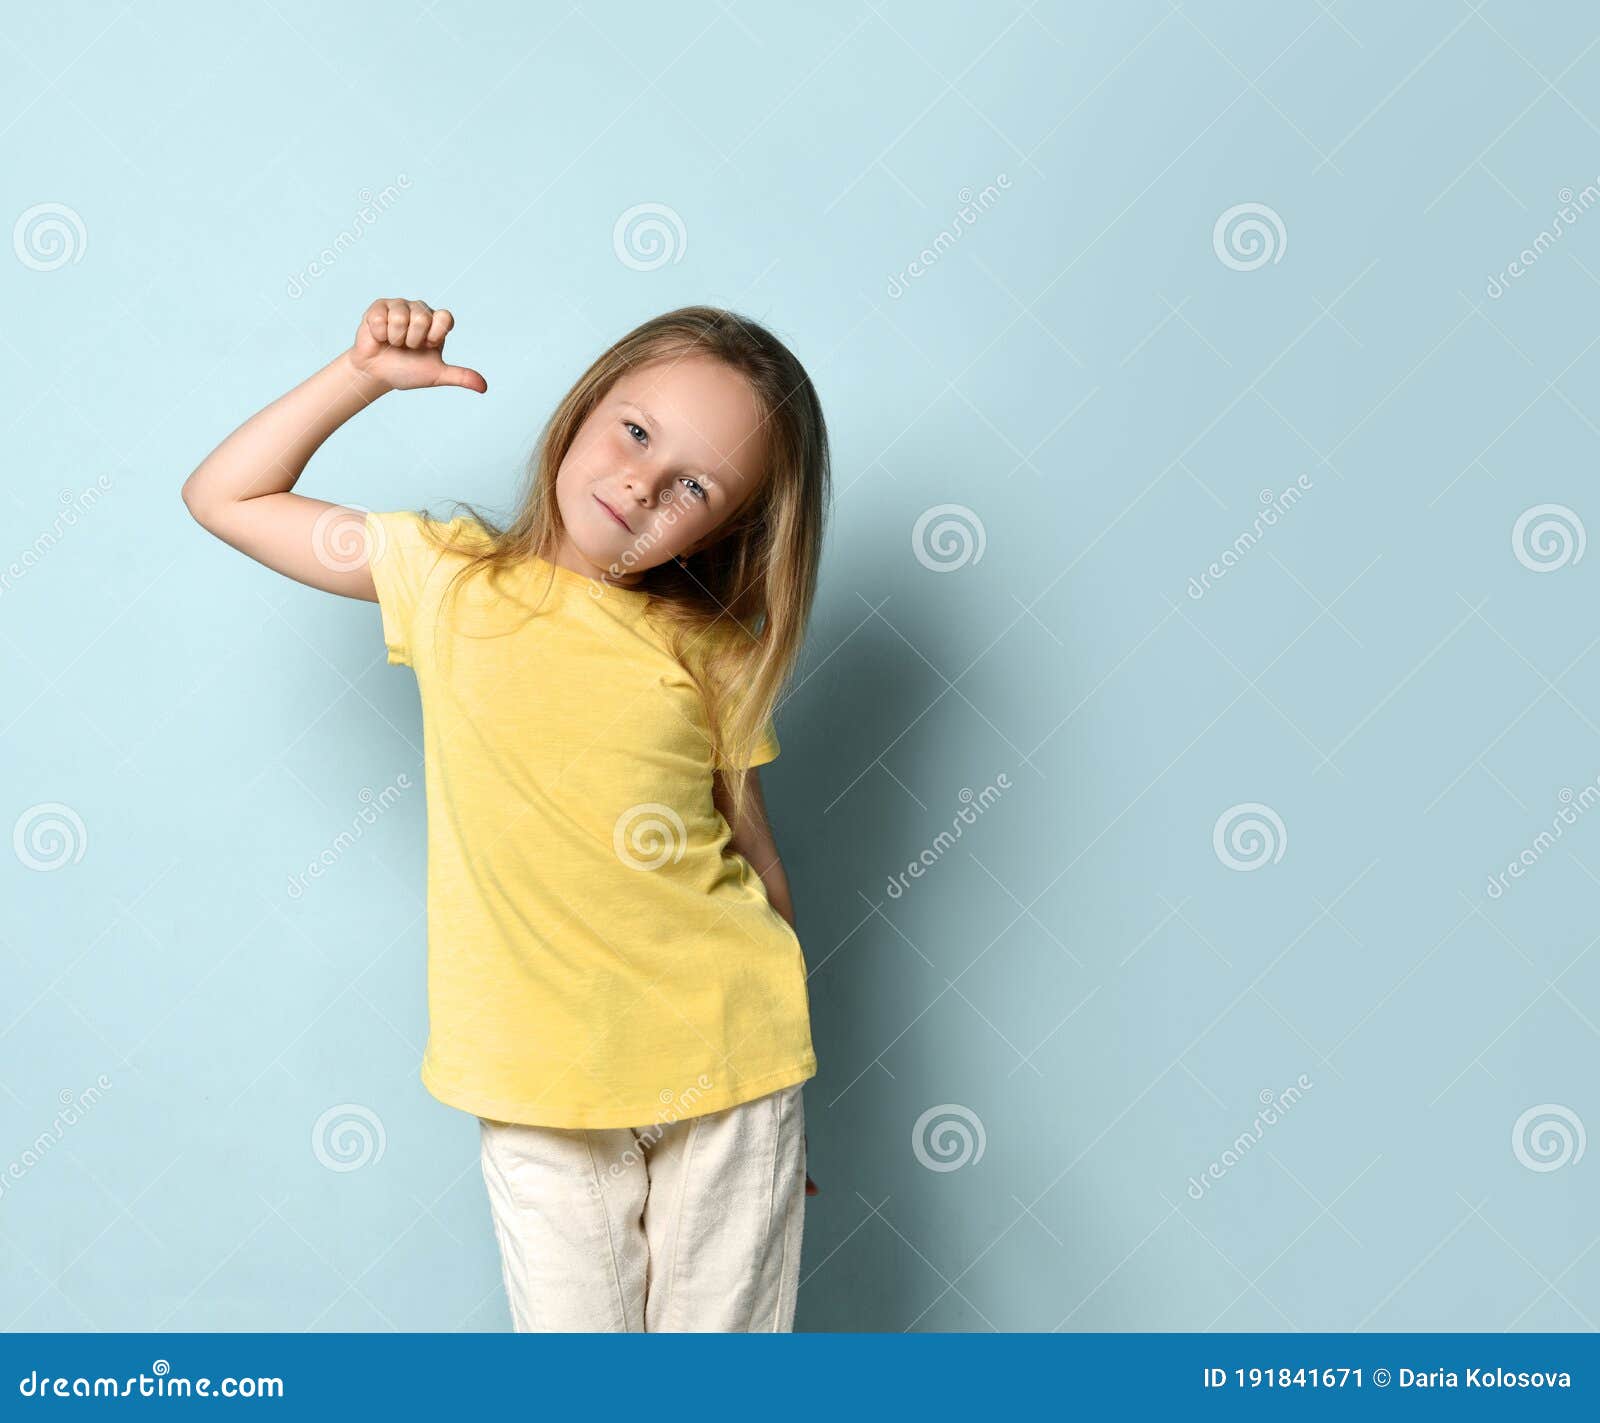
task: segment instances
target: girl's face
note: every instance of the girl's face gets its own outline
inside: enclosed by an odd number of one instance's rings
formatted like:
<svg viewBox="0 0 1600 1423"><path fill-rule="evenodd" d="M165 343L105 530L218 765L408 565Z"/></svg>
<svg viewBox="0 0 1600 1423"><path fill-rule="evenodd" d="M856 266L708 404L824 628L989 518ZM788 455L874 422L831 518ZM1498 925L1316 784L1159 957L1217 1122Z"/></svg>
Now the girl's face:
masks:
<svg viewBox="0 0 1600 1423"><path fill-rule="evenodd" d="M713 542L717 531L756 491L765 472L765 438L756 401L744 379L711 357L692 356L655 362L622 375L580 428L557 473L556 495L564 531L556 563L624 587L640 582L643 571Z"/></svg>

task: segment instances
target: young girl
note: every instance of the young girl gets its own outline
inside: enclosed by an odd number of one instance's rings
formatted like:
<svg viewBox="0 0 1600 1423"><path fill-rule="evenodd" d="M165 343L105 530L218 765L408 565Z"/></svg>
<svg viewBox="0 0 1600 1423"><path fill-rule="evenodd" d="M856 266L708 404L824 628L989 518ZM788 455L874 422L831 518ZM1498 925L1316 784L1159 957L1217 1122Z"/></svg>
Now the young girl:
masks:
<svg viewBox="0 0 1600 1423"><path fill-rule="evenodd" d="M185 504L205 529L264 564L317 589L378 602L388 663L412 666L421 692L428 836L428 1041L420 1078L437 1100L478 1116L485 1180L515 1329L544 1331L791 1331L807 1190L802 1084L816 1073L805 966L756 768L780 752L771 717L802 640L814 595L830 475L825 422L812 384L796 358L763 327L715 307L686 307L649 320L601 354L560 402L542 433L514 519L503 528L476 514L438 522L407 511L369 513L290 492L313 454L337 427L387 392L442 385L487 392L483 376L442 359L453 316L414 300L377 300L364 315L351 348L233 432L184 483Z"/></svg>

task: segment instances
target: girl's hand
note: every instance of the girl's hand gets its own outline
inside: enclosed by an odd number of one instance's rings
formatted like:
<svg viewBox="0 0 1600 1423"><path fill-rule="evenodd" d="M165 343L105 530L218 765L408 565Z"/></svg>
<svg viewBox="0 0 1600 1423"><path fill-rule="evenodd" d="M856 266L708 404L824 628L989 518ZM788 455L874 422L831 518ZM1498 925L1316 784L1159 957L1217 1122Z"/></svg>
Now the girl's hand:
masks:
<svg viewBox="0 0 1600 1423"><path fill-rule="evenodd" d="M485 394L488 386L483 376L473 369L445 364L441 353L444 342L455 321L447 309L434 310L422 301L397 299L378 299L366 310L347 358L357 371L387 389L399 390L455 385Z"/></svg>

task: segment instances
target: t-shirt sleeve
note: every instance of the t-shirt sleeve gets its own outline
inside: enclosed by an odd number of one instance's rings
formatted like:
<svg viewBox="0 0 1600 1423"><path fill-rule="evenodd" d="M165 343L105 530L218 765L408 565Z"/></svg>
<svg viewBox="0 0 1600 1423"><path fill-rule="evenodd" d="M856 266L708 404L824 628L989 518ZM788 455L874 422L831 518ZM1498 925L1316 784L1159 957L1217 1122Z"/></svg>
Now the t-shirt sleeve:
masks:
<svg viewBox="0 0 1600 1423"><path fill-rule="evenodd" d="M745 770L771 762L777 758L781 749L773 719L770 715L756 736L749 761L745 764ZM735 631L719 624L712 631L712 637L731 638L737 635ZM725 771L731 768L720 756L713 760L714 770ZM738 692L744 692L742 686Z"/></svg>
<svg viewBox="0 0 1600 1423"><path fill-rule="evenodd" d="M773 721L769 718L759 735L754 747L753 753L746 769L766 764L777 758L781 749ZM719 757L714 764L717 770L728 770L728 764Z"/></svg>
<svg viewBox="0 0 1600 1423"><path fill-rule="evenodd" d="M751 765L758 766L776 759L781 749L773 722L770 718L765 725L757 742Z"/></svg>
<svg viewBox="0 0 1600 1423"><path fill-rule="evenodd" d="M437 561L439 549L424 532L421 519L412 511L368 512L365 519L369 566L377 595L389 665L412 665L412 631L428 573Z"/></svg>

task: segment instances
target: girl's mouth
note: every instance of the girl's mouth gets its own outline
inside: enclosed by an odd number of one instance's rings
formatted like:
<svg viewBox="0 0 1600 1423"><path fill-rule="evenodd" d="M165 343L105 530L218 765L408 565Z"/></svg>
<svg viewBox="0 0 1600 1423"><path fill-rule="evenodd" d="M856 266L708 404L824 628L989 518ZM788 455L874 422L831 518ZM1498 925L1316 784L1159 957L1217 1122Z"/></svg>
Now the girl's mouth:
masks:
<svg viewBox="0 0 1600 1423"><path fill-rule="evenodd" d="M631 528L621 516L607 504L598 495L594 495L595 499L608 514L625 529L631 533Z"/></svg>

